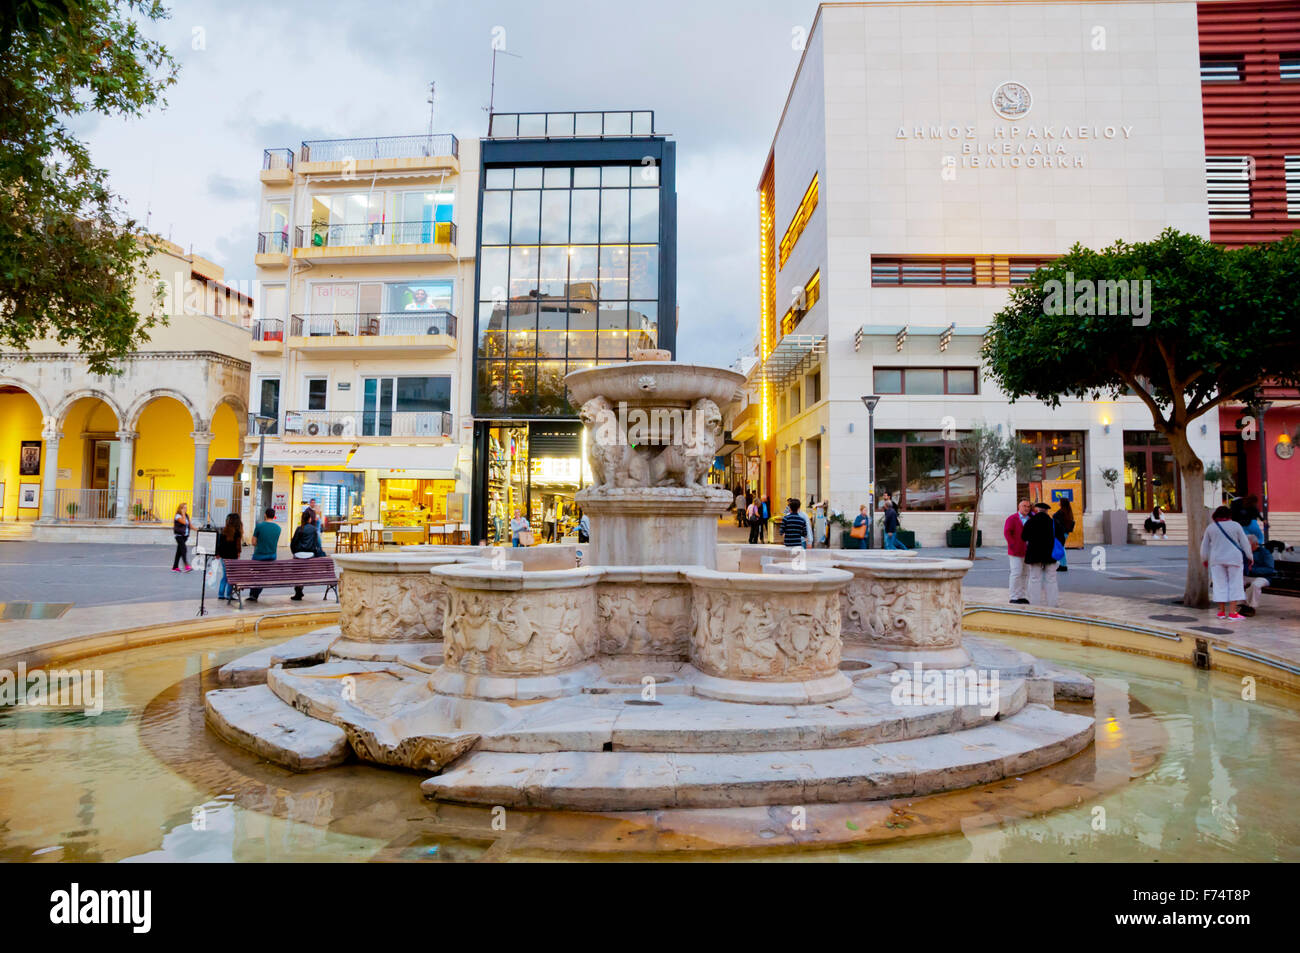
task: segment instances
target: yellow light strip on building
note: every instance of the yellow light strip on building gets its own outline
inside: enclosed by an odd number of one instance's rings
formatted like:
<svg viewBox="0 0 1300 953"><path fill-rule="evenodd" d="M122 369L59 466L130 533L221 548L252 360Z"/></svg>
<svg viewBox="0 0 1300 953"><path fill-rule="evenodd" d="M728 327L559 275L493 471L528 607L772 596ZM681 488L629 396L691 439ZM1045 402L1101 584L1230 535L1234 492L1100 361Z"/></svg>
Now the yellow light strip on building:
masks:
<svg viewBox="0 0 1300 953"><path fill-rule="evenodd" d="M774 232L771 189L774 183L769 173L760 187L760 358L762 362L760 390L761 414L761 439L765 442L771 437L770 414L770 386L767 376L766 362L773 347L773 318L771 261Z"/></svg>

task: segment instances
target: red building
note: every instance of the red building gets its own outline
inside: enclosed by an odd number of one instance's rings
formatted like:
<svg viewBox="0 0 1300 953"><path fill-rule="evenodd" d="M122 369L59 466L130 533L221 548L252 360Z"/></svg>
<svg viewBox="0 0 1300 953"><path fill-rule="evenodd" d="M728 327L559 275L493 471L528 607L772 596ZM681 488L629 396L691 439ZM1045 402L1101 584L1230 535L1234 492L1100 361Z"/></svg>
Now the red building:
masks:
<svg viewBox="0 0 1300 953"><path fill-rule="evenodd" d="M1300 229L1300 0L1212 0L1198 4L1198 20L1211 239L1229 247L1276 240ZM1268 503L1271 536L1291 541L1300 537L1300 459L1292 455L1300 436L1300 393L1294 388L1267 388L1265 410L1261 417L1239 404L1219 408L1223 463L1230 473L1228 490L1237 494L1255 494Z"/></svg>

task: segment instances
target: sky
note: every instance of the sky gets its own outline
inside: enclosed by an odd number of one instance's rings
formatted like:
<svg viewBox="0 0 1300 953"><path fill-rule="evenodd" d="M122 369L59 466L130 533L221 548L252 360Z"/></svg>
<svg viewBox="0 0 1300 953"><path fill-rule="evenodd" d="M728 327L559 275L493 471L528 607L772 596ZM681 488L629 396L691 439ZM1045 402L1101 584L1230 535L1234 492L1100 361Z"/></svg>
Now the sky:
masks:
<svg viewBox="0 0 1300 953"><path fill-rule="evenodd" d="M76 125L132 216L184 247L225 267L227 280L252 280L263 148L296 147L305 139L423 134L429 126L428 83L437 82L434 131L479 138L486 132L493 37L500 37L511 56L498 55L495 98L497 112L587 109L654 109L657 129L677 142L679 360L726 365L751 348L757 325L757 183L800 56L798 39L810 28L817 7L813 0L546 0L542 2L387 2L225 0L210 2L169 3L171 18L146 32L165 43L182 68L164 107L132 120L96 116Z"/></svg>

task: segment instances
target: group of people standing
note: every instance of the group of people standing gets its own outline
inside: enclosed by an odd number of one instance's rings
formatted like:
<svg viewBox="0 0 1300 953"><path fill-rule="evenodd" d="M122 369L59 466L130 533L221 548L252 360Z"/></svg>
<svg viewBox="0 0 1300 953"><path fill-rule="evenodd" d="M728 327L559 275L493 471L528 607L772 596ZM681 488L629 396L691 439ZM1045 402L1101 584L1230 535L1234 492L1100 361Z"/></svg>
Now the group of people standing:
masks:
<svg viewBox="0 0 1300 953"><path fill-rule="evenodd" d="M1068 571L1065 543L1075 526L1071 501L1060 500L1057 512L1053 514L1049 503L1021 499L1016 510L1004 523L1003 531L1010 566L1009 593L1011 604L1031 604L1031 592L1037 597L1037 603L1053 607L1059 605L1059 590L1056 578L1056 572Z"/></svg>

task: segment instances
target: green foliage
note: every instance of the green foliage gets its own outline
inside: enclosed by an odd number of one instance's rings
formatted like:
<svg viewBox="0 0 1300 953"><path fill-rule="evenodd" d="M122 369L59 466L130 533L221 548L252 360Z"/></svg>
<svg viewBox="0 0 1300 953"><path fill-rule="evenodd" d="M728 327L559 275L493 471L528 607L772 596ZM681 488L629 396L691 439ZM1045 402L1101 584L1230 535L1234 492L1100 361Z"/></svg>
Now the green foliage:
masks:
<svg viewBox="0 0 1300 953"><path fill-rule="evenodd" d="M1209 483L1215 486L1220 486L1225 485L1226 478L1230 475L1228 470L1219 462L1214 462L1206 466L1204 470L1204 480Z"/></svg>
<svg viewBox="0 0 1300 953"><path fill-rule="evenodd" d="M0 16L0 234L0 346L25 351L32 342L49 336L82 352L93 373L112 373L112 362L140 345L159 318L135 313L135 287L149 253L137 224L123 213L108 184L107 172L94 165L86 145L70 132L68 120L88 114L131 117L162 101L161 92L174 81L177 66L162 45L143 36L141 24L166 18L167 12L157 0L9 0Z"/></svg>
<svg viewBox="0 0 1300 953"><path fill-rule="evenodd" d="M963 532L969 531L972 527L970 515L968 511L960 511L956 520L952 525L951 529L956 531Z"/></svg>
<svg viewBox="0 0 1300 953"><path fill-rule="evenodd" d="M1114 507L1118 510L1119 506L1117 489L1120 479L1120 472L1117 468L1109 467L1099 468L1099 472L1103 482L1112 491L1113 503Z"/></svg>
<svg viewBox="0 0 1300 953"><path fill-rule="evenodd" d="M1168 229L1150 243L1118 243L1097 252L1075 244L1069 253L1035 272L1027 282L1012 291L1009 304L995 316L984 346L985 366L1010 398L1031 397L1057 407L1062 397L1120 397L1131 390L1152 409L1157 431L1168 432L1174 423L1191 421L1226 400L1249 400L1264 379L1291 386L1300 382L1300 236L1240 249L1225 249L1204 239ZM1148 322L1135 324L1133 315L1045 313L1053 282L1067 283L1067 275L1092 281L1151 281Z"/></svg>
<svg viewBox="0 0 1300 953"><path fill-rule="evenodd" d="M988 486L1009 475L1026 471L1034 465L1034 455L1031 447L1019 441L1009 429L1005 437L992 428L982 425L977 425L956 442L956 456L959 469L974 474L976 489L976 499L974 508L978 510L980 501Z"/></svg>

